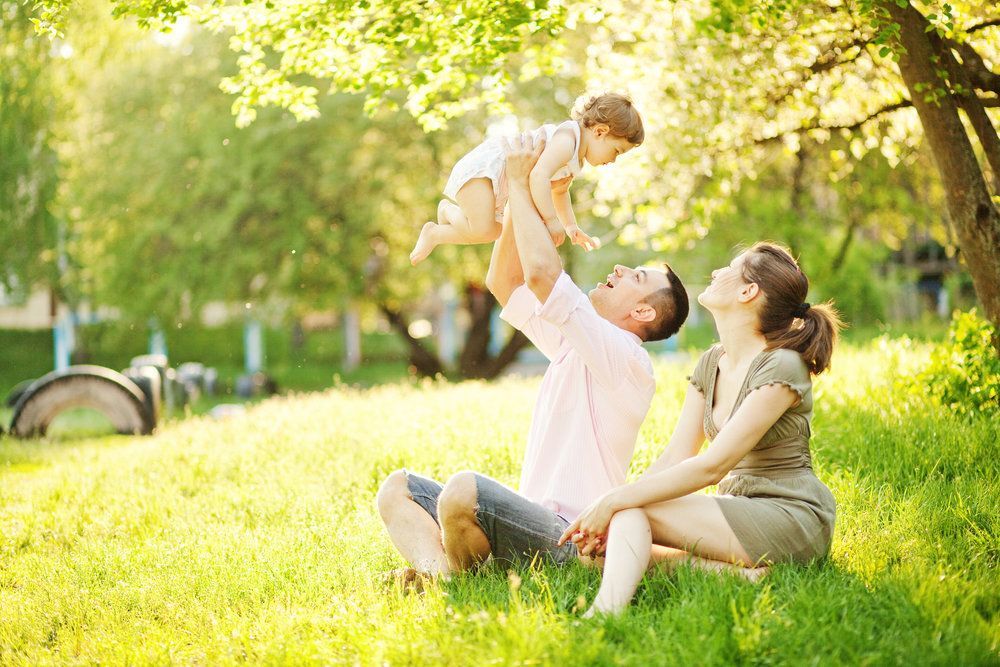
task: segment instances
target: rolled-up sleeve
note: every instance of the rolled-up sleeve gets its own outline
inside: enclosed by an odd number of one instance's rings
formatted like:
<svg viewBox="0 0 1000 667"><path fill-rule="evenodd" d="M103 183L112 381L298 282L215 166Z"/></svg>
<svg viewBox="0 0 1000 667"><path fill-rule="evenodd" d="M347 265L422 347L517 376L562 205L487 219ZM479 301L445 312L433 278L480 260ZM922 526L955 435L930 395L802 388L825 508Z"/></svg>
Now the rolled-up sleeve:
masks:
<svg viewBox="0 0 1000 667"><path fill-rule="evenodd" d="M563 337L558 328L549 322L539 317L540 302L526 285L520 285L511 293L507 303L501 311L500 317L516 329L523 332L539 351L550 360L554 359L563 341Z"/></svg>
<svg viewBox="0 0 1000 667"><path fill-rule="evenodd" d="M540 318L558 329L564 340L576 350L597 381L606 387L612 388L627 380L636 381L635 375L645 368L637 353L643 353L638 337L611 323L596 312L587 297L566 273L562 273L556 282L549 296L538 312Z"/></svg>

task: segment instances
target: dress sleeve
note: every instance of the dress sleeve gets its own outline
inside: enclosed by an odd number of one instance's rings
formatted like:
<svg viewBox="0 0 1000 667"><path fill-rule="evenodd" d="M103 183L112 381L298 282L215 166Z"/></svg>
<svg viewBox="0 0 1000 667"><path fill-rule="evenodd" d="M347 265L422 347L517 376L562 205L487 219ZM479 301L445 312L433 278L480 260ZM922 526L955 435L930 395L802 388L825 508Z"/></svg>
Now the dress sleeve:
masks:
<svg viewBox="0 0 1000 667"><path fill-rule="evenodd" d="M797 351L786 349L776 349L766 358L749 381L747 393L764 386L775 384L781 384L787 386L798 395L801 403L811 391L811 381L807 366Z"/></svg>
<svg viewBox="0 0 1000 667"><path fill-rule="evenodd" d="M708 348L701 356L698 360L693 371L687 378L692 386L704 395L706 394L708 383L708 377L707 377L709 361L714 348Z"/></svg>

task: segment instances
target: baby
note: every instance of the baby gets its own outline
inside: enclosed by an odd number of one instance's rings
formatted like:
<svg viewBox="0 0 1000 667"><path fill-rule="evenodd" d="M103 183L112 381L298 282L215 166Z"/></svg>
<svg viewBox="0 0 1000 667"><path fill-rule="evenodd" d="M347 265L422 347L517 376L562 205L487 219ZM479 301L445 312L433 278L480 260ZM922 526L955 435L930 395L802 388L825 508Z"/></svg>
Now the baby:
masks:
<svg viewBox="0 0 1000 667"><path fill-rule="evenodd" d="M599 246L599 240L586 234L577 224L568 189L571 182L581 171L584 159L593 166L613 163L619 156L642 143L644 136L642 119L629 98L621 94L607 93L589 99L571 119L558 124L546 124L533 131L534 140L545 139L545 147L530 176L530 189L534 203L554 240L560 241L563 230L573 242L589 251ZM491 242L499 237L508 194L503 143L501 139L487 139L459 160L453 169L444 190L446 198L438 204L438 221L424 223L410 259L414 265L426 258L438 244L469 244Z"/></svg>

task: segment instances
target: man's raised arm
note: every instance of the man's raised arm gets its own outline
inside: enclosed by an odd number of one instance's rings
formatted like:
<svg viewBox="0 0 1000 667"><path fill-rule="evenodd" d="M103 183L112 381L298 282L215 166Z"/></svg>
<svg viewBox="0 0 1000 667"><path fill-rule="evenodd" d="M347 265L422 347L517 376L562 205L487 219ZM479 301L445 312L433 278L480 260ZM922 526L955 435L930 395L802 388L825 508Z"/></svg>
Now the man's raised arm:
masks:
<svg viewBox="0 0 1000 667"><path fill-rule="evenodd" d="M505 216L500 237L494 244L486 280L486 286L495 297L501 306L506 306L512 292L525 282L520 261L514 239L514 234L510 221L510 213Z"/></svg>
<svg viewBox="0 0 1000 667"><path fill-rule="evenodd" d="M529 175L544 147L544 140L535 146L531 137L521 136L507 144L506 170L509 188L510 225L513 229L517 252L522 270L524 281L540 302L545 303L562 271L561 261L551 237L536 209L530 192Z"/></svg>

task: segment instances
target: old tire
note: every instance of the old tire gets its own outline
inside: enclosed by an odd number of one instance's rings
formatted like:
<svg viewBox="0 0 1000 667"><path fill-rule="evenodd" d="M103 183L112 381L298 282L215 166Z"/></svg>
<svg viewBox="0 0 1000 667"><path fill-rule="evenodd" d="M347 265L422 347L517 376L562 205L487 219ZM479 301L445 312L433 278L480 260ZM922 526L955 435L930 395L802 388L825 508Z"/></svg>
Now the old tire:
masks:
<svg viewBox="0 0 1000 667"><path fill-rule="evenodd" d="M22 437L44 435L53 419L67 409L83 407L95 409L105 415L119 434L150 434L155 426L155 416L146 408L146 397L142 391L133 381L111 369L99 366L81 365L50 373L37 380L25 391L16 404L10 430L12 434Z"/></svg>

